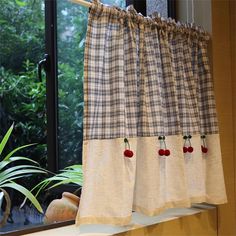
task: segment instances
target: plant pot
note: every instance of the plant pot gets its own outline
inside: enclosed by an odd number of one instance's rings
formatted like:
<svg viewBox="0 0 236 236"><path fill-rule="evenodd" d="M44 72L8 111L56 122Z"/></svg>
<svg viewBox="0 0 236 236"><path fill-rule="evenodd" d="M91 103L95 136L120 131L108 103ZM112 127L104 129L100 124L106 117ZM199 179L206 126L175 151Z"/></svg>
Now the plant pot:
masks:
<svg viewBox="0 0 236 236"><path fill-rule="evenodd" d="M0 188L0 190L4 195L2 197L4 196L6 201L6 208L4 214L3 212L3 217L0 221L0 227L2 227L6 224L8 217L10 213L11 205L11 201L9 195L5 190ZM1 201L3 200L2 198Z"/></svg>
<svg viewBox="0 0 236 236"><path fill-rule="evenodd" d="M57 199L52 201L49 205L47 209L43 220L45 224L53 223L62 221L75 220L78 209L80 198L77 196L73 194L68 192L64 192L61 199Z"/></svg>

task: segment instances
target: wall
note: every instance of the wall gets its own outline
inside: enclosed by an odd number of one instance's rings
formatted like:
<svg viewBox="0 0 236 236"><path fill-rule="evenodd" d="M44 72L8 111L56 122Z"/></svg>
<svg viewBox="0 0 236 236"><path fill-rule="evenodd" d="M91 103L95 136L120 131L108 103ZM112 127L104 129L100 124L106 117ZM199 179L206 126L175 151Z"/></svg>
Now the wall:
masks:
<svg viewBox="0 0 236 236"><path fill-rule="evenodd" d="M231 44L231 73L233 84L233 107L234 127L234 160L235 168L234 167L235 175L234 173L235 180L234 193L235 199L235 203L236 201L236 2L235 0L231 0L230 3L230 26L231 38L230 36ZM234 215L236 215L236 203L235 204ZM235 223L235 228L236 226L236 221Z"/></svg>
<svg viewBox="0 0 236 236"><path fill-rule="evenodd" d="M235 126L236 118L236 105L235 96L236 92L235 75L235 21L232 20L235 18L235 2L227 0L212 0L212 55L213 71L215 91L221 138L221 143L223 158L223 162L228 200L228 204L223 205L218 207L218 232L219 236L236 236L236 222L235 187L236 183L235 174L235 151L236 146L235 142L236 132Z"/></svg>

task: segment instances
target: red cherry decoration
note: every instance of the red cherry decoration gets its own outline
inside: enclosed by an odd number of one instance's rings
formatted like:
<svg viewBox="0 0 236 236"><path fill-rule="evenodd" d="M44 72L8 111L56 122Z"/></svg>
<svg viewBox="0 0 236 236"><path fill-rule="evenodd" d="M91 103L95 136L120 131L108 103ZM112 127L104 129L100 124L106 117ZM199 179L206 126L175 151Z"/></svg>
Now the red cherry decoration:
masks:
<svg viewBox="0 0 236 236"><path fill-rule="evenodd" d="M132 151L128 149L127 148L124 152L124 156L130 158L134 156L132 155L134 155Z"/></svg>
<svg viewBox="0 0 236 236"><path fill-rule="evenodd" d="M128 157L129 155L129 150L127 148L124 152L124 156Z"/></svg>
<svg viewBox="0 0 236 236"><path fill-rule="evenodd" d="M165 150L163 149L159 149L158 153L159 153L160 156L164 156L165 154Z"/></svg>
<svg viewBox="0 0 236 236"><path fill-rule="evenodd" d="M203 146L201 148L203 153L207 153L208 152L208 148Z"/></svg>
<svg viewBox="0 0 236 236"><path fill-rule="evenodd" d="M126 148L123 154L124 154L124 156L129 158L133 157L134 154L133 151L130 150L130 147L129 142L127 138L124 138L125 148ZM128 145L128 149L127 147Z"/></svg>
<svg viewBox="0 0 236 236"><path fill-rule="evenodd" d="M194 147L190 146L187 148L189 153L192 153L193 152L193 148Z"/></svg>
<svg viewBox="0 0 236 236"><path fill-rule="evenodd" d="M170 150L167 149L163 152L165 152L165 156L169 156L170 154Z"/></svg>
<svg viewBox="0 0 236 236"><path fill-rule="evenodd" d="M183 152L186 153L188 152L188 148L187 147L183 147Z"/></svg>
<svg viewBox="0 0 236 236"><path fill-rule="evenodd" d="M133 157L134 154L133 151L130 150L130 156L128 157Z"/></svg>

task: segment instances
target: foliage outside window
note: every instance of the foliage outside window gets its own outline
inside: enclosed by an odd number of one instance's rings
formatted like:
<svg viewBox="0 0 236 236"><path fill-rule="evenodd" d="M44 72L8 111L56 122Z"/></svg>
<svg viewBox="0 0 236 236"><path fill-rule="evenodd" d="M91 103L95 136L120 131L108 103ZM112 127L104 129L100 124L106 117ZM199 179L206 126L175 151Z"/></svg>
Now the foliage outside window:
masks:
<svg viewBox="0 0 236 236"><path fill-rule="evenodd" d="M47 159L46 136L46 113L45 104L46 98L45 77L42 82L38 81L36 64L41 57L45 50L45 38L44 5L44 1L26 0L13 0L15 1L2 0L0 11L0 112L0 140L2 140L4 135L13 122L15 122L15 126L11 136L4 149L1 157L3 157L13 149L19 146L31 143L38 143L34 147L18 151L17 156L25 156L38 162L42 168L46 168ZM31 218L36 216L40 219L40 213L28 203L23 209L18 209L25 196L13 190L9 189L8 190L12 204L10 216L6 226L1 228L1 232L22 228L36 220ZM27 174L25 180L17 179L15 181L29 189L41 180L42 175L31 175ZM23 163L12 163L8 167L13 167ZM0 210L0 216L4 212ZM43 202L41 197L40 202Z"/></svg>

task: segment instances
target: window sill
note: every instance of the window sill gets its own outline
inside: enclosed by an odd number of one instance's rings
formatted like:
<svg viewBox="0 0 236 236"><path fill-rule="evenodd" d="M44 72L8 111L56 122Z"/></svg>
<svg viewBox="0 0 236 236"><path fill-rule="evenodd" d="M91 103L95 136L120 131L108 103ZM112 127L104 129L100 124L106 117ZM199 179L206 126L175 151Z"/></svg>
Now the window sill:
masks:
<svg viewBox="0 0 236 236"><path fill-rule="evenodd" d="M192 206L192 208L180 208L170 209L159 215L154 217L149 217L142 215L138 213L133 213L133 217L132 222L129 226L124 227L105 225L83 225L77 228L74 224L72 225L66 226L35 233L28 234L26 235L36 236L47 235L54 236L63 236L67 235L74 236L97 236L95 235L103 236L107 236L125 232L132 230L141 228L168 221L174 220L185 216L189 216L211 210L216 208L216 206L205 204L197 204Z"/></svg>

